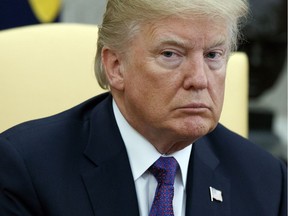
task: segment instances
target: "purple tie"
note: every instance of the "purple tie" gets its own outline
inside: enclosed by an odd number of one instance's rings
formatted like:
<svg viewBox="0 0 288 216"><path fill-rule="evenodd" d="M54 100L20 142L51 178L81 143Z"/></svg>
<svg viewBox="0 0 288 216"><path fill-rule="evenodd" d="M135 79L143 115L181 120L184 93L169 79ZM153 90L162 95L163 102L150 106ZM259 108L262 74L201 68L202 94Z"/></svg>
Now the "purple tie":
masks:
<svg viewBox="0 0 288 216"><path fill-rule="evenodd" d="M149 169L149 170L155 177L158 183L153 202L150 212L149 216L174 216L173 207L173 202L172 204L174 193L174 182L177 170L179 166L177 162L174 157L160 157Z"/></svg>

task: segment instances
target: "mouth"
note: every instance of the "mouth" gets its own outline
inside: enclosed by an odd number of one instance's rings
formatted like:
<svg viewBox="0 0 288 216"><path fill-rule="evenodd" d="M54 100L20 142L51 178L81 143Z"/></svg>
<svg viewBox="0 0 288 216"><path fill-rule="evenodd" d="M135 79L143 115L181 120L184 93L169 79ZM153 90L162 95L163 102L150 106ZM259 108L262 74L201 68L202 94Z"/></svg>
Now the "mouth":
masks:
<svg viewBox="0 0 288 216"><path fill-rule="evenodd" d="M180 107L177 109L180 110L191 113L199 113L208 112L206 111L211 110L210 107L203 103L190 103L192 104L188 104Z"/></svg>

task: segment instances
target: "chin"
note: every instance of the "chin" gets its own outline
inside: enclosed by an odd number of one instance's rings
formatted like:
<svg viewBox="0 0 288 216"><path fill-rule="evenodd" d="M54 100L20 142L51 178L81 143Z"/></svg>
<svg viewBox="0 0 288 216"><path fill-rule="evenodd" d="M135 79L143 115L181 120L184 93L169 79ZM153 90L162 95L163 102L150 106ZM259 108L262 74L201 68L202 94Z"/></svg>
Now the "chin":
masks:
<svg viewBox="0 0 288 216"><path fill-rule="evenodd" d="M185 125L181 128L179 129L179 133L186 137L191 137L193 139L197 139L203 136L204 136L213 130L216 126L216 124L199 123L197 124L194 123L194 124Z"/></svg>

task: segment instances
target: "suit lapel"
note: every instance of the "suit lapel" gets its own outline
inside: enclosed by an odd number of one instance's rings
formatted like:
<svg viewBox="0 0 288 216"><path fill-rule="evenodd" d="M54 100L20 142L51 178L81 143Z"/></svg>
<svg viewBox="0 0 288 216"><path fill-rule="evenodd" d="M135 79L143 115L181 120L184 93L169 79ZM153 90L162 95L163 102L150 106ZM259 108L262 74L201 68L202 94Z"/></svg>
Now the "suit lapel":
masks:
<svg viewBox="0 0 288 216"><path fill-rule="evenodd" d="M188 171L188 177L186 193L187 193L186 212L186 216L208 215L211 216L226 216L230 215L230 182L221 172L221 165L217 157L210 146L213 145L207 136L200 139L194 144L190 159ZM217 201L211 201L210 192L209 187L212 187L222 192L223 202Z"/></svg>
<svg viewBox="0 0 288 216"><path fill-rule="evenodd" d="M121 215L132 216L139 215L137 197L132 174L126 150L116 123L114 119L111 102L112 102L111 95L101 103L97 105L91 116L90 138L84 154L92 163L91 167L83 173L82 178L90 198L93 209L95 215L103 215L107 216L114 215Z"/></svg>
<svg viewBox="0 0 288 216"><path fill-rule="evenodd" d="M133 179L129 169L129 163L125 161L127 158L125 154L121 153L120 154L104 164L102 164L98 167L93 169L82 176L93 207L94 215L103 215L107 216L118 215L122 215L132 216L139 215L138 210L138 206L135 188Z"/></svg>

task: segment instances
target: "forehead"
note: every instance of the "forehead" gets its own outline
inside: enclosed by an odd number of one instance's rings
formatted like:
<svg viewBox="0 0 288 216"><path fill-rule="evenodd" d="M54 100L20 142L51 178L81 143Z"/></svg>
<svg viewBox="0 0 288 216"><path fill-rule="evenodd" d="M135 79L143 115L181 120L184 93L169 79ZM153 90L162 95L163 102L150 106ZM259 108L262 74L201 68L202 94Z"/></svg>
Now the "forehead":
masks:
<svg viewBox="0 0 288 216"><path fill-rule="evenodd" d="M188 18L170 17L163 19L157 21L148 23L142 26L141 31L142 38L148 42L153 43L159 44L164 43L175 43L176 45L194 47L198 45L205 46L210 46L223 44L227 46L230 41L230 37L227 23L223 20L212 19L208 18Z"/></svg>

